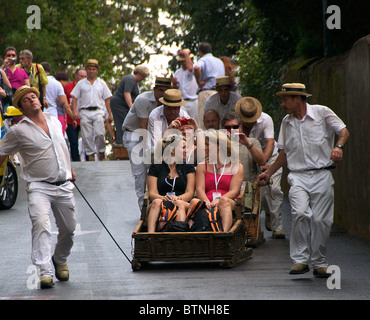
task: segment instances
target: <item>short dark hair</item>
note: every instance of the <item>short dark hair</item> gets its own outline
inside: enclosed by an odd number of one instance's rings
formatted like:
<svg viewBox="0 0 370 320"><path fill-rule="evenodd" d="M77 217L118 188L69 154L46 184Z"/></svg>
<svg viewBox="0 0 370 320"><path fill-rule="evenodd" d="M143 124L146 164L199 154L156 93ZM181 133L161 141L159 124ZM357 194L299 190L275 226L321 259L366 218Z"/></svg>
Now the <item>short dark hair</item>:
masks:
<svg viewBox="0 0 370 320"><path fill-rule="evenodd" d="M47 62L42 62L41 64L45 71L46 72L51 73L51 65Z"/></svg>
<svg viewBox="0 0 370 320"><path fill-rule="evenodd" d="M69 81L68 73L64 72L58 72L57 74L56 72L55 79L59 81L61 80L65 81Z"/></svg>
<svg viewBox="0 0 370 320"><path fill-rule="evenodd" d="M237 120L239 127L242 123L242 121L240 117L237 113L233 111L228 111L230 112L225 113L221 119L221 128L223 128L225 123L228 121Z"/></svg>
<svg viewBox="0 0 370 320"><path fill-rule="evenodd" d="M4 57L5 57L8 51L15 51L16 55L17 53L17 51L15 47L11 46L10 46L6 48L4 52Z"/></svg>
<svg viewBox="0 0 370 320"><path fill-rule="evenodd" d="M199 44L198 51L203 53L204 54L212 53L212 48L211 44L207 42L204 42Z"/></svg>

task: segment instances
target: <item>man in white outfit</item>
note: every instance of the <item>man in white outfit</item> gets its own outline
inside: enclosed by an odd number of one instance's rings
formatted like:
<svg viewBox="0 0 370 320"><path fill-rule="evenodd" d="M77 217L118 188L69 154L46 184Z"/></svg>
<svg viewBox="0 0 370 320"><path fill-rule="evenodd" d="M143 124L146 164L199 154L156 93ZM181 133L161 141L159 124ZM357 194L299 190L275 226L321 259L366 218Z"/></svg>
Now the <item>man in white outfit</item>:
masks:
<svg viewBox="0 0 370 320"><path fill-rule="evenodd" d="M186 118L190 118L189 114L185 111L181 109L186 103L182 98L182 92L176 89L169 89L165 91L165 92L163 97L158 100L163 104L151 112L149 116L148 127L148 133L150 138L149 142L152 153L157 143L162 137L164 133L168 127L175 119L179 117Z"/></svg>
<svg viewBox="0 0 370 320"><path fill-rule="evenodd" d="M182 92L182 97L186 103L182 108L184 110L188 113L190 117L196 120L199 125L198 108L198 98L197 94L198 86L194 75L194 71L192 59L194 55L190 53L190 49L183 49L178 52L178 56L175 58L181 63L181 67L176 71L172 80L174 86Z"/></svg>
<svg viewBox="0 0 370 320"><path fill-rule="evenodd" d="M137 97L132 107L129 111L122 126L123 134L123 143L129 155L131 170L135 180L135 189L138 200L139 209L142 210L145 193L145 189L147 174L147 167L150 163L145 162L145 153L147 146L147 141L148 137L147 132L148 121L151 111L158 107L161 103L159 100L163 95L166 90L172 87L171 78L157 77L155 81L155 85L152 91L144 92ZM143 147L139 148L141 144Z"/></svg>
<svg viewBox="0 0 370 320"><path fill-rule="evenodd" d="M86 65L87 78L84 79L78 82L71 93L72 99L72 111L74 115L74 120L80 119L81 136L89 161L95 161L95 154L97 151L99 160L104 160L105 156L105 150L106 146L105 141L105 125L106 113L108 113L107 120L112 123L113 119L110 106L110 98L112 94L104 80L97 77L99 66L98 61L94 59L89 59Z"/></svg>
<svg viewBox="0 0 370 320"><path fill-rule="evenodd" d="M74 185L69 181L75 178L71 165L70 156L66 142L63 135L60 121L56 118L47 113L43 113L39 99L39 91L34 87L22 86L15 93L13 105L21 110L24 116L20 123L12 127L0 143L0 164L7 160L7 156L19 152L21 160L21 176L26 182L26 187L29 213L32 224L32 251L31 256L33 264L39 268L40 274L40 288L50 288L54 286L53 277L53 263L55 268L55 274L58 280L66 282L69 278L69 272L67 264L67 259L71 251L76 223L75 210L75 201L73 193ZM49 214L51 210L54 214L59 233L53 256L51 252L52 240L50 219Z"/></svg>
<svg viewBox="0 0 370 320"><path fill-rule="evenodd" d="M305 102L310 95L306 91L305 85L298 83L288 83L283 85L282 90L276 94L282 98L281 106L287 114L281 124L278 142L278 146L281 150L277 159L266 171L259 176L259 182L262 186L267 183L274 172L286 163L289 170L288 181L290 185L289 197L292 216L292 231L290 239L290 255L293 262L290 274L301 274L309 271L309 262L314 269L313 274L318 277L329 277L330 275L327 271L326 249L332 223L334 210L334 200L333 177L329 169L333 168L333 163L341 161L343 156L343 147L349 138L349 133L341 119L330 108L319 105L311 105ZM337 144L333 148L335 133L338 137Z"/></svg>
<svg viewBox="0 0 370 320"><path fill-rule="evenodd" d="M274 126L272 118L269 115L262 111L262 106L258 99L251 97L244 97L236 103L236 111L240 116L243 122L242 131L249 137L258 139L262 147L267 162L265 166L261 166L262 171L270 165L278 158L278 151L274 136ZM275 239L284 239L285 235L282 224L281 209L283 198L283 193L281 189L281 185L282 167L273 174L272 179L273 183L269 186L261 188L261 195L263 207L266 215L265 222L267 230L272 231L272 237Z"/></svg>

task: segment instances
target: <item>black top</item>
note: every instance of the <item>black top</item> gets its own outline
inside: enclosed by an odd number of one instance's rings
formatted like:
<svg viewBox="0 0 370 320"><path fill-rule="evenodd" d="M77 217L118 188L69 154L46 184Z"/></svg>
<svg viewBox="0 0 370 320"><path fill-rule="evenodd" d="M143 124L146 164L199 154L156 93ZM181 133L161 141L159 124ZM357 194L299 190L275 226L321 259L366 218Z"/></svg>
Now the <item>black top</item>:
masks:
<svg viewBox="0 0 370 320"><path fill-rule="evenodd" d="M154 176L158 178L157 187L159 195L165 196L168 192L172 192L172 187L174 180L167 177L169 176L170 170L167 164L163 162L162 164L152 164L149 169L148 175ZM195 169L193 165L189 164L177 164L176 169L178 176L176 179L174 189L176 196L182 195L186 191L187 179L187 174L191 173L195 173Z"/></svg>

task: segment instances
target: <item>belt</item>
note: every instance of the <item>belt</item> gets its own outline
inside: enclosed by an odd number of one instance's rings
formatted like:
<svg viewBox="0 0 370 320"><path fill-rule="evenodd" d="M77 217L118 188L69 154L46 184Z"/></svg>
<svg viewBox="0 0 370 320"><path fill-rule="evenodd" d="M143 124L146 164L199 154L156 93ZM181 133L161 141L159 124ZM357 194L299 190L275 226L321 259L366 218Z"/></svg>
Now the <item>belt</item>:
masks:
<svg viewBox="0 0 370 320"><path fill-rule="evenodd" d="M53 185L58 186L62 185L68 181L69 180L66 180L62 181L53 182L45 181L40 181L43 182Z"/></svg>
<svg viewBox="0 0 370 320"><path fill-rule="evenodd" d="M327 167L317 168L306 169L298 170L289 170L292 172L306 172L311 171L328 170L332 170L336 168L336 166L332 165L331 165Z"/></svg>
<svg viewBox="0 0 370 320"><path fill-rule="evenodd" d="M88 107L86 108L82 108L85 110L91 111L95 111L99 109L99 107Z"/></svg>

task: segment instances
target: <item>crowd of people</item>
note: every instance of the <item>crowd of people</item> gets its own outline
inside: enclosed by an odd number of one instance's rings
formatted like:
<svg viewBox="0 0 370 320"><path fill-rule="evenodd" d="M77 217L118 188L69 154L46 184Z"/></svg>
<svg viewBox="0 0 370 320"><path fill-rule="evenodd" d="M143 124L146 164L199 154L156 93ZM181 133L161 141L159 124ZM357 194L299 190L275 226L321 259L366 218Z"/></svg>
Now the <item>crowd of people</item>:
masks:
<svg viewBox="0 0 370 320"><path fill-rule="evenodd" d="M146 188L149 196L148 232L164 231L163 211L174 213L172 220L174 230L193 230L198 224L197 213L201 207L220 214L220 231L229 232L233 222L232 211L243 181L258 181L261 186L266 227L275 239L285 239L281 214L283 195L280 184L283 166L287 164L290 171L288 180L291 186L289 197L292 208L293 225L290 250L293 266L290 273L307 273L309 262L313 265L315 275L326 276L326 245L333 216L333 182L330 170L334 162L342 160L343 149L349 134L342 121L327 107L308 104L306 100L309 96L304 85L297 83L286 83L277 94L282 100L281 105L288 114L282 122L278 141L275 140L273 119L263 109L259 100L253 97L242 97L238 89L238 79L234 72L237 67L226 57L214 57L210 43L200 43L198 50L198 62L193 62L194 55L187 49L180 50L176 58L180 65L172 78L156 77L153 90L140 93L139 83L149 75L149 68L137 65L132 75L124 76L113 96L105 81L98 77L99 61L90 58L84 68L76 70L74 82L69 82L67 73L58 72L54 77L49 63L34 63L32 54L28 49L20 52L20 64L16 64L17 51L13 46L6 49L1 74L2 82L10 87L14 95L13 105L22 111L26 120L13 127L0 145L0 160L19 151L24 169L23 176L30 185L27 192L36 199L43 199L38 203L32 203L31 218L33 222L33 244L35 248L47 247L47 253L34 250L33 262L42 268L41 276L45 276L44 287L50 287L51 267L55 265L58 279L68 280L67 258L71 248L75 219L73 207L61 209L72 201L71 188L68 182L74 175L70 161L79 161L81 157L78 140L81 135L83 149L88 161L104 160L107 129L115 146L124 146L128 153L140 211L143 207ZM25 132L34 130L30 125L33 121L56 143L60 144L65 132L68 138L70 155L67 160L65 146L46 161L64 164L52 168L48 175L32 169L31 156L41 154L44 148L50 149L50 145L45 142L29 147L21 138ZM51 207L60 225L60 239L53 257L50 252L50 237L46 239L39 235L43 232L51 233L43 223L50 208L45 202L56 201L59 205ZM64 199L50 200L49 194L55 192L55 188L62 188L65 193ZM334 148L334 133L340 136ZM0 94L3 99L5 90L0 88ZM265 186L271 178L273 182L269 187ZM44 165L42 156L39 166ZM55 119L61 124L56 126Z"/></svg>

